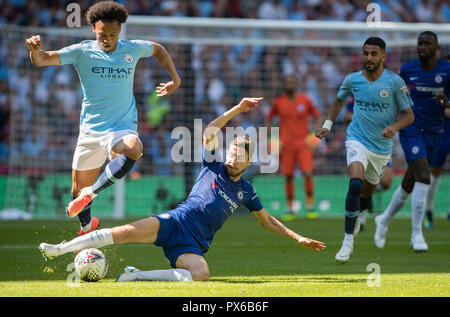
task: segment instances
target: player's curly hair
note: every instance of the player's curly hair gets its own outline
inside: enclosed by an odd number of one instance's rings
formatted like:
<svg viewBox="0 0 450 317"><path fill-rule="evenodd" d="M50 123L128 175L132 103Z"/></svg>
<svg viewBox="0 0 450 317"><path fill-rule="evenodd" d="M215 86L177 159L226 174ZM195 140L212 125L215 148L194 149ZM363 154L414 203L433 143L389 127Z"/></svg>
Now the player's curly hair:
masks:
<svg viewBox="0 0 450 317"><path fill-rule="evenodd" d="M121 24L126 22L128 15L128 13L125 7L119 3L112 1L101 1L96 3L89 8L86 13L86 19L90 25L94 25L98 20L107 21L117 21Z"/></svg>

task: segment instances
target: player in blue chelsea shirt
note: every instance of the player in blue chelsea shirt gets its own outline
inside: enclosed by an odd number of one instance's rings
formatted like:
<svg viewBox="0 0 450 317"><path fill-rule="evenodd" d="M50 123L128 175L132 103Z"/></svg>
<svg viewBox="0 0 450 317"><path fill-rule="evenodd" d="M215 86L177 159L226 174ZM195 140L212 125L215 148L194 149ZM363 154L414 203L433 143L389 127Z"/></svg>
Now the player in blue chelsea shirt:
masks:
<svg viewBox="0 0 450 317"><path fill-rule="evenodd" d="M32 63L37 66L62 65L72 64L79 76L84 97L82 103L80 122L80 132L72 163L72 200L67 208L68 215L74 217L78 215L81 225L79 236L96 229L100 223L97 217L91 217L90 205L94 197L128 173L142 154L143 148L137 132L137 113L133 91L134 70L140 58L153 56L156 60L168 73L172 80L166 83L162 83L156 88L159 97L170 95L178 88L181 82L172 60L164 47L155 42L139 40L119 40L121 25L125 23L128 15L125 7L113 1L101 1L90 7L85 15L96 36L96 40L89 40L63 48L57 51L45 51L41 49L42 43L39 34L26 39ZM110 160L102 174L96 179L106 159Z"/></svg>
<svg viewBox="0 0 450 317"><path fill-rule="evenodd" d="M412 223L411 246L415 252L424 252L429 249L422 232L422 225L426 204L427 193L430 186L430 163L439 147L444 129L444 109L450 107L448 99L450 84L450 63L446 60L437 58L437 53L439 49L438 39L435 33L426 30L418 36L417 49L418 59L403 64L400 71L400 75L405 81L409 87L414 104L413 109L415 118L414 123L400 132L400 140L408 165L407 169L400 186L396 189L390 202L383 214L375 218L376 230L374 238L375 245L379 248L384 248L389 222L406 203L411 194L412 199L411 204L411 219Z"/></svg>
<svg viewBox="0 0 450 317"><path fill-rule="evenodd" d="M152 243L163 248L165 255L173 269L144 271L129 266L118 278L118 282L127 281L150 280L197 281L208 280L210 275L209 268L204 256L210 247L215 234L239 206L246 206L251 213L264 228L276 234L294 241L304 247L319 251L326 247L322 242L303 237L287 228L275 218L270 215L262 205L251 183L241 177L250 164L254 145L248 137L237 135L226 150L226 163L215 161L215 151L218 146L217 132L225 126L229 120L241 113L254 109L262 98L244 98L240 103L211 122L206 128L203 135L204 154L201 171L187 199L173 210L126 225L95 231L67 242L55 245L41 243L40 250L46 259L87 248L98 248L112 244L120 244L133 242Z"/></svg>

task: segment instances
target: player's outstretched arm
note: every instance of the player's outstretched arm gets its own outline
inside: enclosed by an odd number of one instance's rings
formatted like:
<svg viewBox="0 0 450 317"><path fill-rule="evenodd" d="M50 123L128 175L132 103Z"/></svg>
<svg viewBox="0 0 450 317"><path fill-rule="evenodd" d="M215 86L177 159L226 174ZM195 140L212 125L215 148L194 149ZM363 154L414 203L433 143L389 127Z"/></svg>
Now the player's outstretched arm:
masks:
<svg viewBox="0 0 450 317"><path fill-rule="evenodd" d="M170 76L172 80L166 83L160 83L156 89L158 93L157 97L167 96L172 94L181 84L181 80L177 72L173 61L166 49L162 45L158 43L152 42L154 48L152 57L153 56L162 67L167 71Z"/></svg>
<svg viewBox="0 0 450 317"><path fill-rule="evenodd" d="M37 66L53 66L60 65L60 58L58 52L54 51L44 51L41 49L42 45L41 38L40 40L40 35L35 35L25 40L30 52L30 59L33 64Z"/></svg>
<svg viewBox="0 0 450 317"><path fill-rule="evenodd" d="M307 238L300 235L294 232L285 226L275 218L270 215L264 207L262 210L252 212L252 214L263 227L268 230L276 234L281 236L292 240L304 247L309 248L316 251L320 251L325 249L325 244L322 242Z"/></svg>
<svg viewBox="0 0 450 317"><path fill-rule="evenodd" d="M399 131L408 126L414 122L414 114L412 108L408 108L408 109L401 111L401 115L399 119L393 124L383 129L382 134L385 137L389 138L393 138L394 137L396 132Z"/></svg>
<svg viewBox="0 0 450 317"><path fill-rule="evenodd" d="M211 151L217 148L218 142L216 137L216 133L224 127L232 118L241 113L250 111L258 106L258 102L264 98L260 97L258 98L243 98L239 104L228 110L218 117L209 123L205 129L203 135L203 144L205 148Z"/></svg>
<svg viewBox="0 0 450 317"><path fill-rule="evenodd" d="M333 102L329 111L328 116L325 122L321 128L317 128L315 131L315 136L319 138L322 138L328 135L331 129L331 127L333 123L336 119L345 103L345 99L344 102L336 97Z"/></svg>

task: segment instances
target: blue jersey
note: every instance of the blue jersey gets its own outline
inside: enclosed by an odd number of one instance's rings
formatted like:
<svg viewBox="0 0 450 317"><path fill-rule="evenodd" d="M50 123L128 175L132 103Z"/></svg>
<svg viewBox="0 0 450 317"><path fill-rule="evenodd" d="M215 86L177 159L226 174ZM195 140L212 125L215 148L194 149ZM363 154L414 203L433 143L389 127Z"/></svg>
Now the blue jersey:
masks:
<svg viewBox="0 0 450 317"><path fill-rule="evenodd" d="M214 234L222 227L224 223L233 212L242 205L248 208L250 212L263 210L263 207L251 183L241 177L236 183L230 179L226 171L225 163L221 162L217 162L207 163L204 157L201 170L197 179L187 199L175 209L182 212L178 213L181 221L186 224L197 241L202 247L202 251L206 252L211 244Z"/></svg>
<svg viewBox="0 0 450 317"><path fill-rule="evenodd" d="M135 105L135 99L133 95L133 83L136 64L141 57L150 57L153 53L153 46L150 41L134 40L119 40L116 49L108 54L100 49L96 40L89 40L63 48L58 51L60 58L61 65L72 64L75 68L80 79L83 96L80 120L80 132L98 134L128 129L137 130L137 111Z"/></svg>
<svg viewBox="0 0 450 317"><path fill-rule="evenodd" d="M375 82L369 82L364 76L362 71L352 73L346 76L337 94L337 98L342 101L346 100L348 96L353 95L354 99L352 120L347 129L347 140L355 140L361 143L373 152L381 154L391 154L393 146L393 139L382 136L382 130L394 123L398 111L406 110L412 106L412 101L405 83L401 77L386 69L385 68L382 74Z"/></svg>
<svg viewBox="0 0 450 317"><path fill-rule="evenodd" d="M444 120L443 107L438 105L433 99L433 94L442 94L449 95L450 75L450 63L442 59L438 59L436 67L430 71L423 70L419 60L416 60L403 64L400 71L400 75L405 81L409 88L414 105L413 109L415 117L414 126L420 129L423 129L428 132L441 133L443 129Z"/></svg>

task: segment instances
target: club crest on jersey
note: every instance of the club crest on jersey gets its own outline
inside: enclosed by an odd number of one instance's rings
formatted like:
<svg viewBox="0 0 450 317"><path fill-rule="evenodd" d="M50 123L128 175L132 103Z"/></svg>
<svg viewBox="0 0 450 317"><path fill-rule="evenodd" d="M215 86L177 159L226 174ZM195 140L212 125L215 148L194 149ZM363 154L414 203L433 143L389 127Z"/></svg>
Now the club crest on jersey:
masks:
<svg viewBox="0 0 450 317"><path fill-rule="evenodd" d="M126 54L125 54L123 58L124 58L125 62L130 63L132 63L134 59L132 55L128 53Z"/></svg>
<svg viewBox="0 0 450 317"><path fill-rule="evenodd" d="M304 112L305 108L306 107L302 104L298 104L300 105L297 105L297 111L300 112Z"/></svg>
<svg viewBox="0 0 450 317"><path fill-rule="evenodd" d="M242 191L238 191L237 194L239 200L242 200L243 198L243 192Z"/></svg>
<svg viewBox="0 0 450 317"><path fill-rule="evenodd" d="M389 95L389 90L388 90L384 88L380 90L380 96L384 98L387 98Z"/></svg>
<svg viewBox="0 0 450 317"><path fill-rule="evenodd" d="M438 84L442 83L442 76L438 75L436 75L435 80L436 83Z"/></svg>
<svg viewBox="0 0 450 317"><path fill-rule="evenodd" d="M417 154L419 151L419 147L417 146L413 146L411 150L411 151L413 154Z"/></svg>

